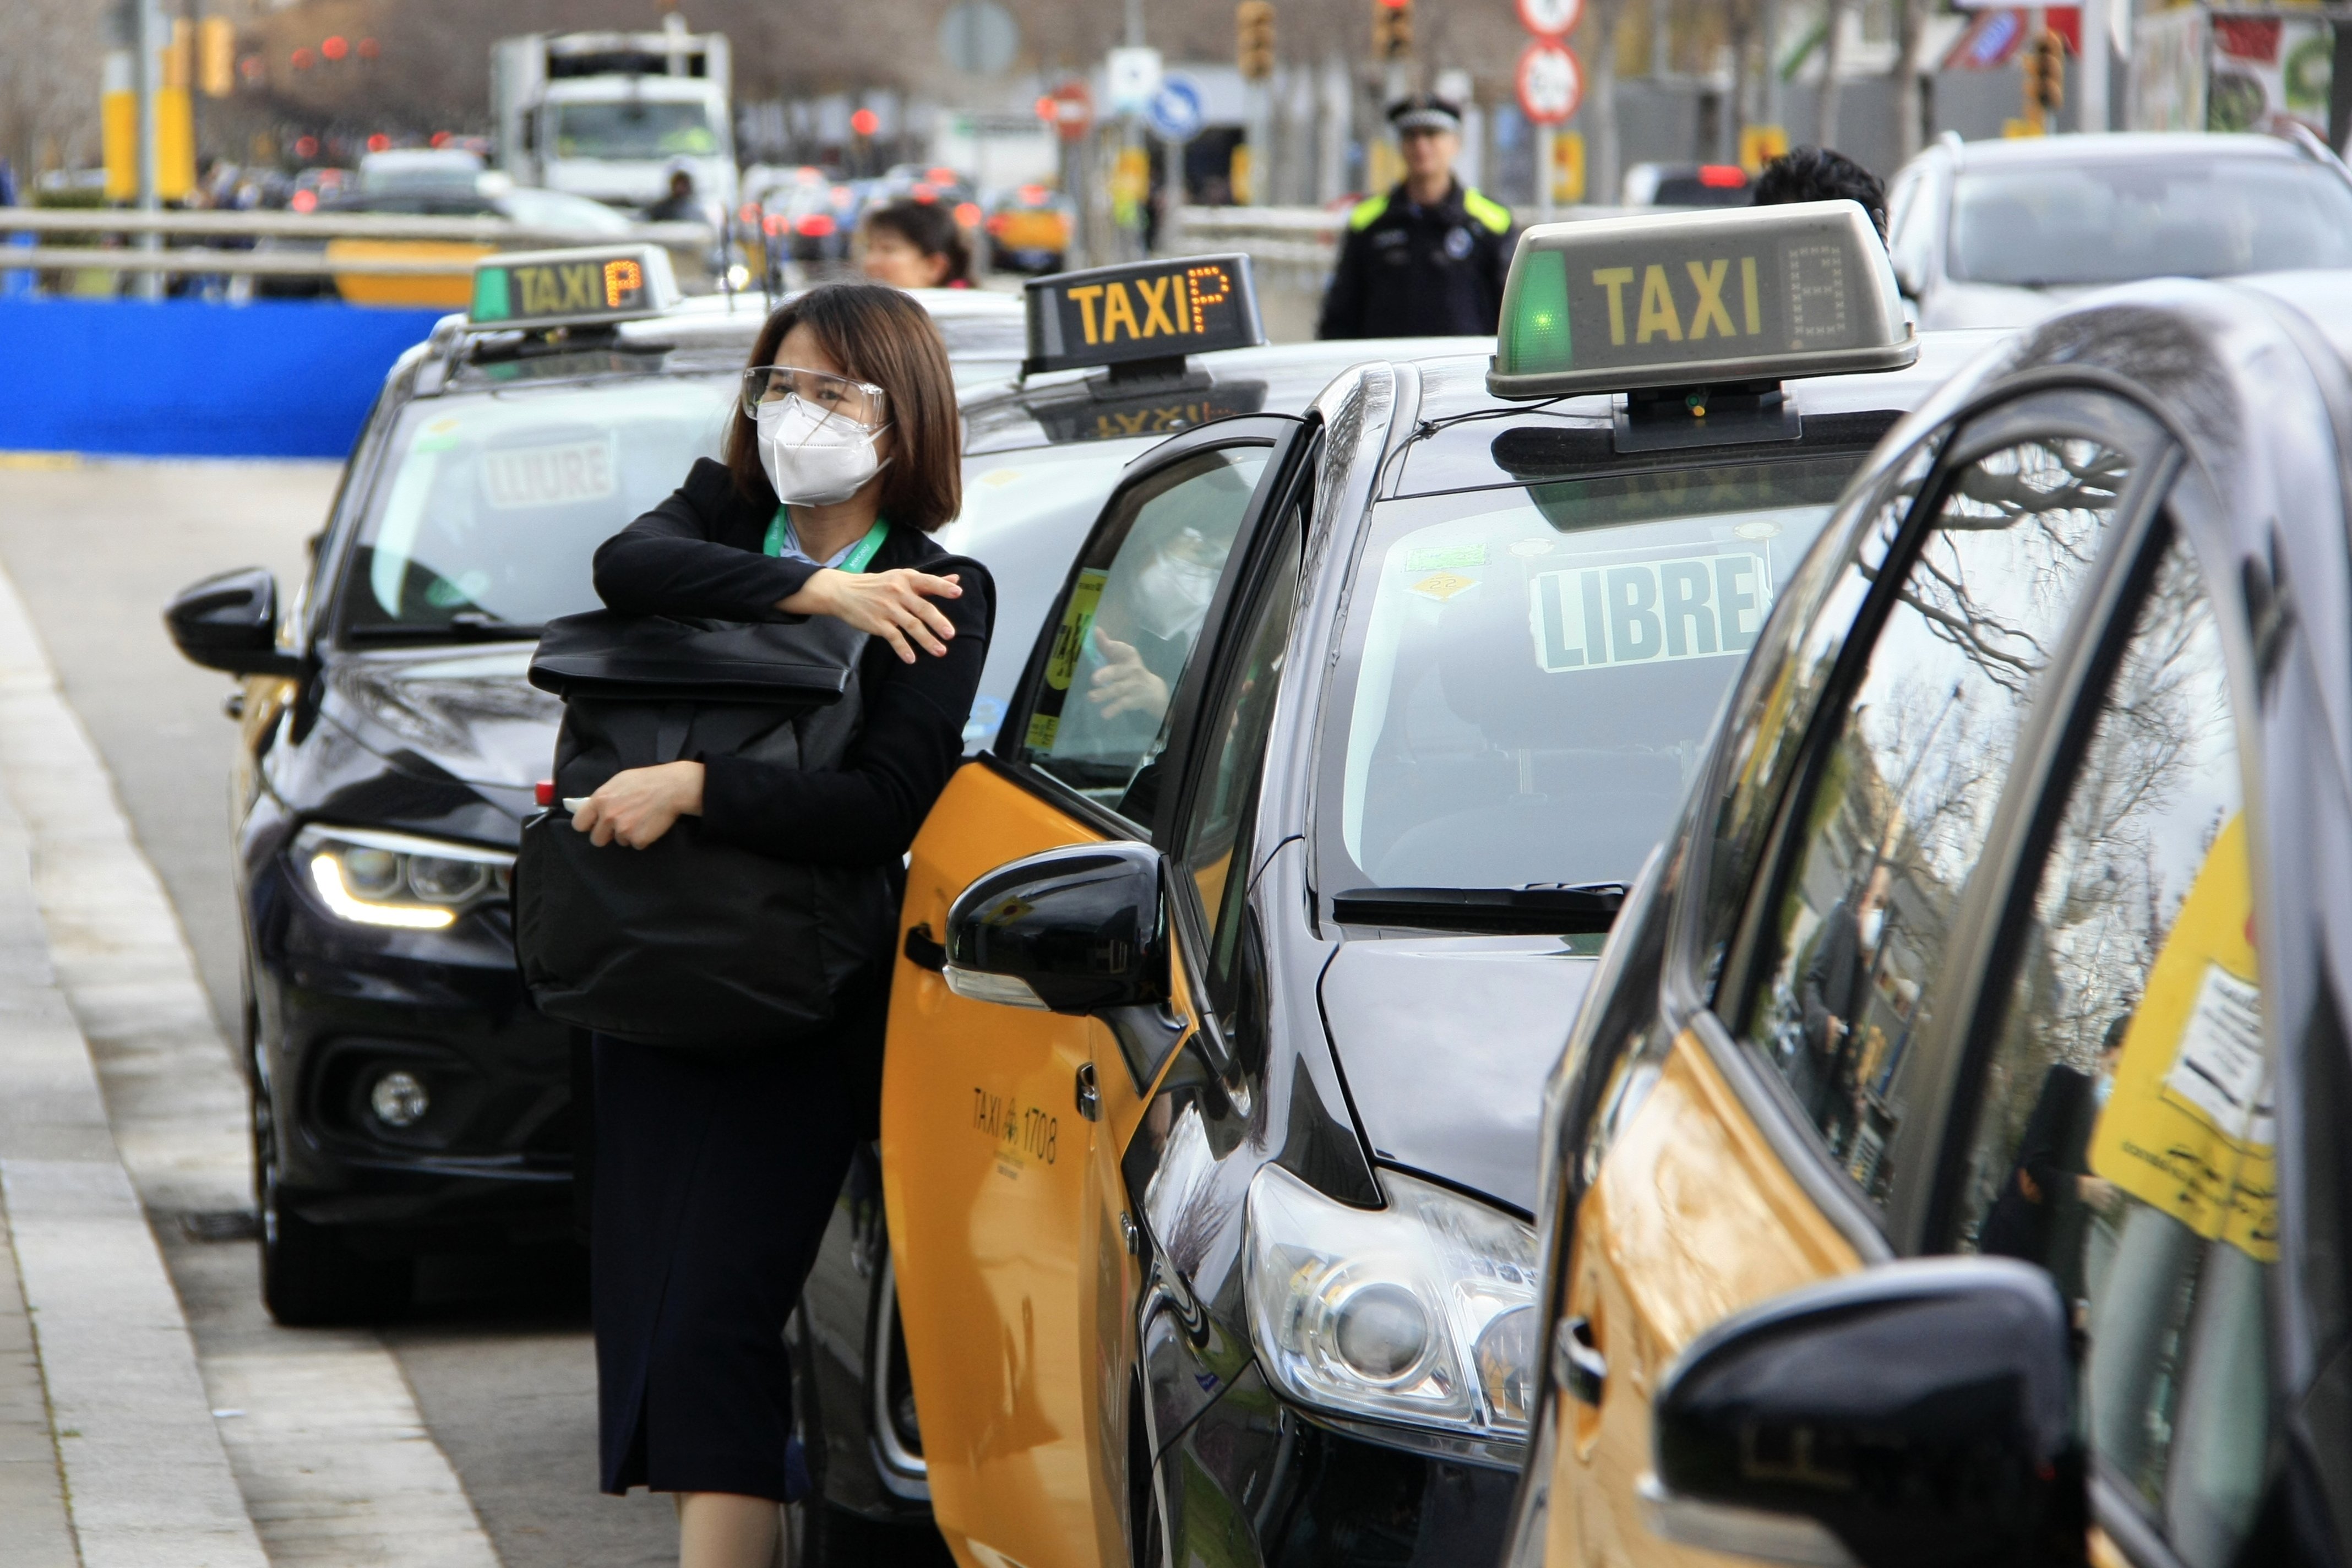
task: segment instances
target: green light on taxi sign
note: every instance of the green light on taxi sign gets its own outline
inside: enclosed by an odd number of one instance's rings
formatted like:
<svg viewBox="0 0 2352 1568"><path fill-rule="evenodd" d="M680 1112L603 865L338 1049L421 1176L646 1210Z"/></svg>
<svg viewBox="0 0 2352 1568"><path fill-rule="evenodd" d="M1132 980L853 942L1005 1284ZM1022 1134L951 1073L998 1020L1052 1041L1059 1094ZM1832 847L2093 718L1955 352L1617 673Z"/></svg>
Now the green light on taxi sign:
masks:
<svg viewBox="0 0 2352 1568"><path fill-rule="evenodd" d="M667 251L648 244L498 255L476 263L467 321L476 330L601 324L660 315L676 304L678 295Z"/></svg>
<svg viewBox="0 0 2352 1568"><path fill-rule="evenodd" d="M1497 350L1486 383L1495 396L1520 399L1887 370L1910 364L1918 354L1885 248L1867 216L1852 202L1823 202L1725 211L1564 223L1530 228L1520 241L1507 284Z"/></svg>

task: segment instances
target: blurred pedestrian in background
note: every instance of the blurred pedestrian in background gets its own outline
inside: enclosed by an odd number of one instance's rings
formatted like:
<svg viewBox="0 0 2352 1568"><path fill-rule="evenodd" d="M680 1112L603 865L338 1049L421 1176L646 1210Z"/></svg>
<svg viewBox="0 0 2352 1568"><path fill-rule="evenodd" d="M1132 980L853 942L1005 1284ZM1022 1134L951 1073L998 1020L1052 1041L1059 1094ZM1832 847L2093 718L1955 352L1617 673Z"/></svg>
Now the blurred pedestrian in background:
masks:
<svg viewBox="0 0 2352 1568"><path fill-rule="evenodd" d="M873 211L864 221L860 265L865 276L874 281L903 289L972 287L972 248L951 212L940 204L901 199Z"/></svg>
<svg viewBox="0 0 2352 1568"><path fill-rule="evenodd" d="M606 606L625 616L709 616L751 623L829 615L870 636L857 662L858 731L837 768L806 770L745 754L708 752L613 773L572 816L602 854L629 857L670 835L772 859L778 904L870 875L888 896L871 931L842 922L807 984L831 990L834 1021L820 1033L745 1048L690 1050L593 1036L592 1296L598 1362L603 1490L645 1486L677 1499L682 1568L769 1568L779 1545L779 1505L805 1496L811 1481L793 1428L791 1368L782 1337L859 1141L876 1137L898 879L917 829L957 764L991 626L990 582L971 562L933 575L947 557L930 537L961 506L956 403L946 351L926 311L897 290L859 283L822 286L779 310L761 331L725 442L726 462L698 460L676 493L599 547L593 582ZM717 919L679 941L725 952L731 935Z"/></svg>
<svg viewBox="0 0 2352 1568"><path fill-rule="evenodd" d="M1408 174L1391 192L1360 203L1349 215L1349 228L1322 309L1318 335L1324 339L1431 335L1486 335L1496 331L1503 289L1516 241L1510 211L1457 180L1453 166L1460 146L1461 115L1458 107L1433 95L1421 94L1400 100L1388 110Z"/></svg>
<svg viewBox="0 0 2352 1568"><path fill-rule="evenodd" d="M1833 150L1800 145L1766 164L1754 187L1753 205L1759 205L1843 199L1852 200L1865 208L1884 242L1888 236L1885 184L1865 168Z"/></svg>
<svg viewBox="0 0 2352 1568"><path fill-rule="evenodd" d="M667 195L646 210L645 216L647 221L698 221L709 216L698 194L690 168L678 164L672 167Z"/></svg>

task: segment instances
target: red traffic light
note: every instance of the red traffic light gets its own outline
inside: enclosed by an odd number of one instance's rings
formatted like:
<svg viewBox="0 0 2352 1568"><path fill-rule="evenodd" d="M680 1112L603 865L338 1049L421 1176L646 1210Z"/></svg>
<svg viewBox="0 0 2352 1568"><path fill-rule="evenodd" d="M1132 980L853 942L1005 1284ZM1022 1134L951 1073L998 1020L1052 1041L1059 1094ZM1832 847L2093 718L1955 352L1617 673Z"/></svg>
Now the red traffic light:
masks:
<svg viewBox="0 0 2352 1568"><path fill-rule="evenodd" d="M320 52L328 61L340 61L346 58L350 51L349 41L338 34L325 38L320 47Z"/></svg>
<svg viewBox="0 0 2352 1568"><path fill-rule="evenodd" d="M363 37L357 43L357 53L361 58L370 60L377 58L380 54L380 47L377 40L373 37Z"/></svg>
<svg viewBox="0 0 2352 1568"><path fill-rule="evenodd" d="M871 108L861 108L853 113L850 122L853 132L860 137L869 138L879 132L879 116Z"/></svg>
<svg viewBox="0 0 2352 1568"><path fill-rule="evenodd" d="M289 63L298 71L310 69L314 63L316 58L311 50L306 47L295 48L291 53Z"/></svg>
<svg viewBox="0 0 2352 1568"><path fill-rule="evenodd" d="M382 153L389 150L392 144L390 137L386 133L378 132L369 136L366 142L366 149L372 153Z"/></svg>

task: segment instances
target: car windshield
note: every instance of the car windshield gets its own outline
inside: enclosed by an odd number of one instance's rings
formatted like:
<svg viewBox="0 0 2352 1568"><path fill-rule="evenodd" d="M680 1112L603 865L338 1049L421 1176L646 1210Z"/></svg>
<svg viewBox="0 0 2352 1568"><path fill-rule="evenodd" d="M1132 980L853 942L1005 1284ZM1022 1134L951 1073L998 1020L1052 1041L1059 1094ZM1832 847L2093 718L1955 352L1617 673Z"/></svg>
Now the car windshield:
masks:
<svg viewBox="0 0 2352 1568"><path fill-rule="evenodd" d="M2315 163L2242 157L2229 159L2092 162L2072 166L1963 173L1954 185L1948 269L1955 280L2027 287L2097 285L2162 276L2216 277L2258 271L2352 266L2352 187L2339 175Z"/></svg>
<svg viewBox="0 0 2352 1568"><path fill-rule="evenodd" d="M379 480L341 593L342 635L368 640L490 633L596 608L590 562L597 545L677 488L698 457L717 456L735 381L730 377L657 378L418 400L404 410L391 437L387 476Z"/></svg>
<svg viewBox="0 0 2352 1568"><path fill-rule="evenodd" d="M558 156L628 160L715 154L719 147L702 104L692 102L634 100L610 102L565 103L558 107L554 145Z"/></svg>
<svg viewBox="0 0 2352 1568"><path fill-rule="evenodd" d="M1356 889L1517 889L1630 882L1665 829L1702 756L1726 691L1780 588L1816 535L1864 452L1850 450L1619 472L1547 483L1385 501L1372 511L1324 731L1323 837L1321 882L1336 893Z"/></svg>

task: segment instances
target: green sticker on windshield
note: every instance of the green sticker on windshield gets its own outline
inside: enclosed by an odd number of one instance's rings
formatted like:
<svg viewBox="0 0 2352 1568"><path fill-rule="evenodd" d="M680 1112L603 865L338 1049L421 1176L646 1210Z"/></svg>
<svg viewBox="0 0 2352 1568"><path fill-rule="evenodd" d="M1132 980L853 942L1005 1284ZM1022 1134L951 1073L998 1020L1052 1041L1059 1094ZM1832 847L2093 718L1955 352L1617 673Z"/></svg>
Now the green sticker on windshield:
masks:
<svg viewBox="0 0 2352 1568"><path fill-rule="evenodd" d="M1483 542L1422 549L1409 552L1404 558L1403 570L1413 573L1450 571L1486 564L1486 550Z"/></svg>

